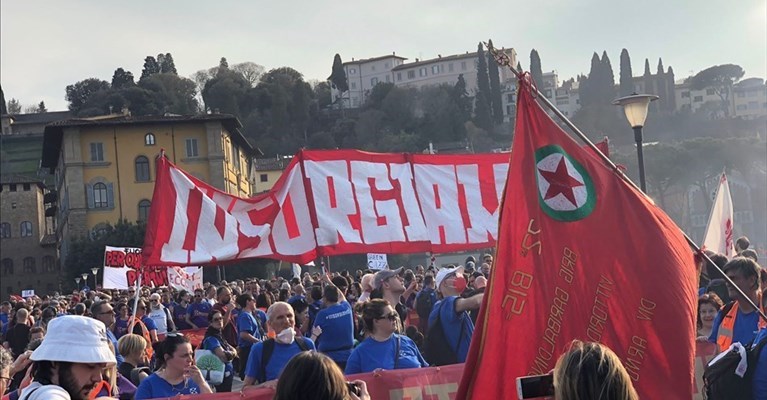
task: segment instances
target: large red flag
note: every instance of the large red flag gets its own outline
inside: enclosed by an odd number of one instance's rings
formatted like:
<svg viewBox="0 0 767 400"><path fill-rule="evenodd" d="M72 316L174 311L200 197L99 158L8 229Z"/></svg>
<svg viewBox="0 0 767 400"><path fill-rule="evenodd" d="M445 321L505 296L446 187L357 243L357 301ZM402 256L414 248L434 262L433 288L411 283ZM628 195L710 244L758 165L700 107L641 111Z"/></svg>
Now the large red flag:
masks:
<svg viewBox="0 0 767 400"><path fill-rule="evenodd" d="M625 182L599 158L583 149L554 123L533 98L529 83L522 82L520 88L516 127L506 189L501 210L496 261L483 303L457 398L517 398L515 378L533 374L547 374L573 339L601 342L616 352L626 368L641 398L690 400L693 390L696 289L693 255L680 230L669 217L641 193Z"/></svg>

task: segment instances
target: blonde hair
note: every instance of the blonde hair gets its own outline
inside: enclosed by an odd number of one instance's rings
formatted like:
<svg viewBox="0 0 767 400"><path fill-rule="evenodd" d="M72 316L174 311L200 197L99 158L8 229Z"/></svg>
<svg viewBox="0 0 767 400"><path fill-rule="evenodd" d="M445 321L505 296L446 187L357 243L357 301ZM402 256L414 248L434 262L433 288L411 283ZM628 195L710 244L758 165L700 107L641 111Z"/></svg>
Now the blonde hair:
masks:
<svg viewBox="0 0 767 400"><path fill-rule="evenodd" d="M146 341L142 336L130 333L121 337L118 341L118 350L121 355L128 356L133 355L131 354L141 353L145 350L147 345Z"/></svg>
<svg viewBox="0 0 767 400"><path fill-rule="evenodd" d="M571 343L569 351L562 355L557 362L554 371L555 399L560 400L638 400L638 396L632 384L631 379L617 355L607 347L601 344L592 342L583 342L576 340Z"/></svg>

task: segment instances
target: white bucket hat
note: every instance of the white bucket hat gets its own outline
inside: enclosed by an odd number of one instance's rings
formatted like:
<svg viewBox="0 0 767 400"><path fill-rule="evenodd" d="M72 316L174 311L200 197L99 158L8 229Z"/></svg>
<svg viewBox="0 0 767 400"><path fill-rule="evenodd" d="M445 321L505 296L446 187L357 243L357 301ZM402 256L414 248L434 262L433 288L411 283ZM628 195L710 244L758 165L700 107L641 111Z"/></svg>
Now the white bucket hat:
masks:
<svg viewBox="0 0 767 400"><path fill-rule="evenodd" d="M39 347L30 356L31 361L54 361L92 364L99 363L116 364L115 354L109 348L105 324L93 318L79 316L67 315L54 318L49 322L47 334Z"/></svg>
<svg viewBox="0 0 767 400"><path fill-rule="evenodd" d="M437 290L439 290L441 284L445 279L451 275L455 275L459 273L463 274L464 270L464 266L460 266L453 268L443 268L438 271L435 280Z"/></svg>

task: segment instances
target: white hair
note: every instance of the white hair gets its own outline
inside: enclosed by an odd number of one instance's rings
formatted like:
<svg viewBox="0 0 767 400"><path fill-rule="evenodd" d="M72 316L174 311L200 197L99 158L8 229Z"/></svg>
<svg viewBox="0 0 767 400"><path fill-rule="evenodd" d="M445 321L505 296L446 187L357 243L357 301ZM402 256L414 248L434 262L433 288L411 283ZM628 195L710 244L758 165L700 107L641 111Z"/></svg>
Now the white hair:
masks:
<svg viewBox="0 0 767 400"><path fill-rule="evenodd" d="M278 305L279 306L284 306L293 311L292 307L289 303L281 301L280 301L273 303L267 310L266 314L269 321L273 320L272 316L273 316Z"/></svg>

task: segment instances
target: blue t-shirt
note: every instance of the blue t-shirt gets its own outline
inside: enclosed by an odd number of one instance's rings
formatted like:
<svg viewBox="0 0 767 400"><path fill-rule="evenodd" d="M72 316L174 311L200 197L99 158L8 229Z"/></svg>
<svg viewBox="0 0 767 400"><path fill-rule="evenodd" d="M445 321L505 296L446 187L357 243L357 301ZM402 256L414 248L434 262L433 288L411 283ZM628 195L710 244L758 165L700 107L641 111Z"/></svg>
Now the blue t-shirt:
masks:
<svg viewBox="0 0 767 400"><path fill-rule="evenodd" d="M457 358L459 363L463 363L466 359L474 329L474 325L468 313L466 311L459 313L455 312L456 300L460 297L456 296L451 296L437 302L434 306L429 318L429 326L431 327L436 321L438 312L440 317L445 336L452 349L456 352ZM460 337L460 344L458 342Z"/></svg>
<svg viewBox="0 0 767 400"><path fill-rule="evenodd" d="M121 365L124 360L124 359L120 354L118 350L118 342L113 332L109 330L106 331L108 339L112 342L114 350L115 350L115 354L117 366L118 367Z"/></svg>
<svg viewBox="0 0 767 400"><path fill-rule="evenodd" d="M9 315L6 313L0 313L0 322L2 322L2 329L1 333L4 337L8 329L8 327Z"/></svg>
<svg viewBox="0 0 767 400"><path fill-rule="evenodd" d="M149 315L146 315L142 316L141 320L145 325L148 331L157 330L157 326L153 319L148 316Z"/></svg>
<svg viewBox="0 0 767 400"><path fill-rule="evenodd" d="M263 337L261 333L261 329L259 329L259 324L256 317L252 313L248 312L241 312L237 319L237 331L241 333L242 332L248 332L259 340L263 340ZM238 337L238 346L247 348L251 347L253 343ZM260 325L262 327L264 325Z"/></svg>
<svg viewBox="0 0 767 400"><path fill-rule="evenodd" d="M347 362L344 373L348 375L351 374L371 372L378 368L389 370L394 369L397 340L401 342L398 356L397 369L428 367L428 363L424 359L415 343L408 337L403 335L393 334L387 341L381 342L369 337L362 341L352 352Z"/></svg>
<svg viewBox="0 0 767 400"><path fill-rule="evenodd" d="M191 303L188 307L188 313L190 316L191 322L199 328L207 327L209 325L208 316L212 308L212 307L207 301L203 301L199 303Z"/></svg>
<svg viewBox="0 0 767 400"><path fill-rule="evenodd" d="M753 382L753 394L754 400L767 400L767 346L764 346L757 360ZM764 328L759 331L753 345L755 345L761 342L767 340L767 328Z"/></svg>
<svg viewBox="0 0 767 400"><path fill-rule="evenodd" d="M290 345L274 342L274 350L266 366L266 381L270 380L277 379L285 366L293 356L301 352L299 345L295 341ZM261 367L263 348L263 342L258 342L252 348L247 363L245 376L260 381L261 377L260 371ZM314 343L308 338L303 338L307 346L311 351L316 349Z"/></svg>
<svg viewBox="0 0 767 400"><path fill-rule="evenodd" d="M335 361L341 362L345 362L351 353L354 343L354 328L353 313L350 304L346 301L333 305L319 311L314 322L314 326L320 326L322 330L322 334L317 338L317 345L318 351L324 353Z"/></svg>
<svg viewBox="0 0 767 400"><path fill-rule="evenodd" d="M178 330L183 330L192 329L191 325L187 323L185 319L188 312L188 307L189 306L185 307L180 304L174 303L173 308L172 316L177 329Z"/></svg>
<svg viewBox="0 0 767 400"><path fill-rule="evenodd" d="M128 333L128 326L129 320L122 320L122 319L118 317L115 321L114 328L114 334L117 339L121 338L124 335Z"/></svg>
<svg viewBox="0 0 767 400"><path fill-rule="evenodd" d="M172 385L168 382L154 373L143 380L138 387L135 393L135 400L141 400L159 398L175 397L181 394L200 394L202 389L191 379L186 379L186 389L184 381L176 385Z"/></svg>
<svg viewBox="0 0 767 400"><path fill-rule="evenodd" d="M224 349L220 341L216 337L210 336L203 340L202 347L203 349L212 351L215 355L215 349L221 347L223 351ZM225 362L225 377L231 376L233 373L233 366L232 362Z"/></svg>
<svg viewBox="0 0 767 400"><path fill-rule="evenodd" d="M755 337L758 331L759 315L756 311L746 314L743 313L739 307L735 320L733 332L733 343L738 342L744 345L749 344ZM721 325L724 315L720 309L713 323L713 328L708 340L709 342L716 343L720 325Z"/></svg>

